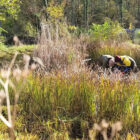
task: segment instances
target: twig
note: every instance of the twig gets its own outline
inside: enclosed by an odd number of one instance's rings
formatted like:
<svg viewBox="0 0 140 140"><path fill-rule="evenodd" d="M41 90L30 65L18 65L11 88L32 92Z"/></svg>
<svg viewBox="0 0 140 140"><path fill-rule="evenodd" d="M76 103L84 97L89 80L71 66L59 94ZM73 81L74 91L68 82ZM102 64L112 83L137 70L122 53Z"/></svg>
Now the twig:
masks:
<svg viewBox="0 0 140 140"><path fill-rule="evenodd" d="M16 59L18 53L16 52L11 62L7 72L5 84L0 78L0 84L4 87L6 98L7 107L8 117L8 121L6 120L2 114L0 114L0 118L9 128L9 133L11 140L15 140L14 129L12 122L12 117L10 107L9 90L8 92L9 81L11 80L9 80L11 72L11 70L13 66Z"/></svg>
<svg viewBox="0 0 140 140"><path fill-rule="evenodd" d="M4 116L0 114L0 119L10 128L12 128L12 125L3 117Z"/></svg>

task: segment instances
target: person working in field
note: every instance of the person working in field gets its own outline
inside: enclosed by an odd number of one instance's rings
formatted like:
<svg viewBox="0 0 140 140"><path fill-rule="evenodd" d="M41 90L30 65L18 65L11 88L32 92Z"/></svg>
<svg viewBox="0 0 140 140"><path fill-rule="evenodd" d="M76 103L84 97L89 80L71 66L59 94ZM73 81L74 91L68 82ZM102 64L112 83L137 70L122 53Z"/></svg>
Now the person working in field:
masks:
<svg viewBox="0 0 140 140"><path fill-rule="evenodd" d="M126 73L130 73L131 71L136 72L137 68L137 67L136 63L134 59L130 57L125 55L124 56L120 56L118 55L116 56L115 57L115 67L119 70L124 74Z"/></svg>
<svg viewBox="0 0 140 140"><path fill-rule="evenodd" d="M113 56L109 55L102 55L99 57L99 61L98 61L100 66L102 66L104 68L112 68L114 66L115 62L115 60Z"/></svg>

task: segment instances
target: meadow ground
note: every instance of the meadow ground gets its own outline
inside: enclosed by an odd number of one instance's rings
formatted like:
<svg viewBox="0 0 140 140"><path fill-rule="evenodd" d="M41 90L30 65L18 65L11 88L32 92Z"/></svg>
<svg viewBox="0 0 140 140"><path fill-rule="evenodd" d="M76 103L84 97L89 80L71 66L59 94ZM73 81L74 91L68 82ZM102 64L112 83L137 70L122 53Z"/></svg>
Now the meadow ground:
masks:
<svg viewBox="0 0 140 140"><path fill-rule="evenodd" d="M11 79L16 86L17 89L22 86L23 87L20 93L20 97L18 102L17 111L17 118L15 122L15 134L18 139L24 139L33 140L43 139L41 140L49 139L51 140L56 139L60 140L79 139L94 139L95 134L95 129L93 129L93 135L90 133L95 123L100 123L104 119L108 122L110 126L119 121L122 125L122 130L116 135L115 139L124 139L128 140L130 139L139 138L140 130L139 132L140 116L140 88L139 83L140 81L139 72L128 77L122 78L121 75L111 74L109 75L101 69L94 69L94 71L85 65L81 65L76 61L78 66L77 67L72 63L68 63L68 69L63 70L61 69L49 72L47 72L44 76L33 73L30 73L26 78L26 83L23 85L21 78L17 83L14 77L11 77ZM139 45L136 46L129 43L117 44L112 44L112 45L103 43L101 46L96 47L92 44L88 45L88 53L91 58L95 60L102 54L106 53L114 55L115 54L125 54L133 56L138 64L140 64L139 57ZM17 50L21 53L31 53L35 47L31 46L11 47L1 46L1 60L2 60L8 57L7 61L11 60L13 54ZM8 129L6 125L2 122L0 122L1 133L0 137L3 139L8 139ZM11 110L14 103L14 93L13 89L9 86L9 91L11 103ZM7 116L6 105L2 106L3 111L2 112L5 117ZM17 56L17 62L20 60L20 65L22 60L20 55L20 59ZM70 54L72 60L75 61L75 55L71 56ZM119 130L120 126L117 123L116 126ZM109 134L112 135L108 127ZM61 57L58 58L61 60Z"/></svg>

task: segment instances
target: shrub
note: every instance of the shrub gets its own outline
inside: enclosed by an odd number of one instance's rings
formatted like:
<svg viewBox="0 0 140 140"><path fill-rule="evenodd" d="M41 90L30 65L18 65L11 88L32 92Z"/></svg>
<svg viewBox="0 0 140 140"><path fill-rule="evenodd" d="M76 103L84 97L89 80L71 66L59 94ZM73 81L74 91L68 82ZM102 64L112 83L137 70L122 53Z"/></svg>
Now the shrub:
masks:
<svg viewBox="0 0 140 140"><path fill-rule="evenodd" d="M104 24L100 25L101 24L94 24L94 22L88 31L90 35L93 40L100 40L98 41L103 40L101 41L109 40L113 40L122 41L126 40L126 35L125 31L120 25L118 22L114 22L109 20L107 21L105 21Z"/></svg>
<svg viewBox="0 0 140 140"><path fill-rule="evenodd" d="M8 31L4 30L1 26L0 29L0 43L4 42L4 38L5 39L3 35L2 37L2 32L8 33L6 32Z"/></svg>

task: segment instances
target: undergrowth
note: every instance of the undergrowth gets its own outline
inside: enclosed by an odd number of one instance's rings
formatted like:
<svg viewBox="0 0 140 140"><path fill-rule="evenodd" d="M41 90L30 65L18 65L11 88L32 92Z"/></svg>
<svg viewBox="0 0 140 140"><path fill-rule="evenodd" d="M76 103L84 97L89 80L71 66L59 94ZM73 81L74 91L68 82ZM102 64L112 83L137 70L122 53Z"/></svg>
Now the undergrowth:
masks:
<svg viewBox="0 0 140 140"><path fill-rule="evenodd" d="M75 138L83 138L87 139L89 137L88 132L95 122L99 123L102 119L106 119L111 124L121 120L123 128L121 132L119 137L127 137L128 133L132 133L139 134L140 112L139 113L140 92L139 79L133 75L126 79L122 78L121 76L112 74L109 77L106 73L102 73L99 78L98 72L94 72L87 70L83 70L83 71L71 74L67 73L67 75L62 74L61 72L56 74L50 74L43 77L35 77L31 74L28 78L24 89L20 97L19 103L20 107L19 116L25 118L21 120L23 125L21 132L25 132L32 133L33 135L37 134L41 139L50 139L57 138L64 139L72 137Z"/></svg>

